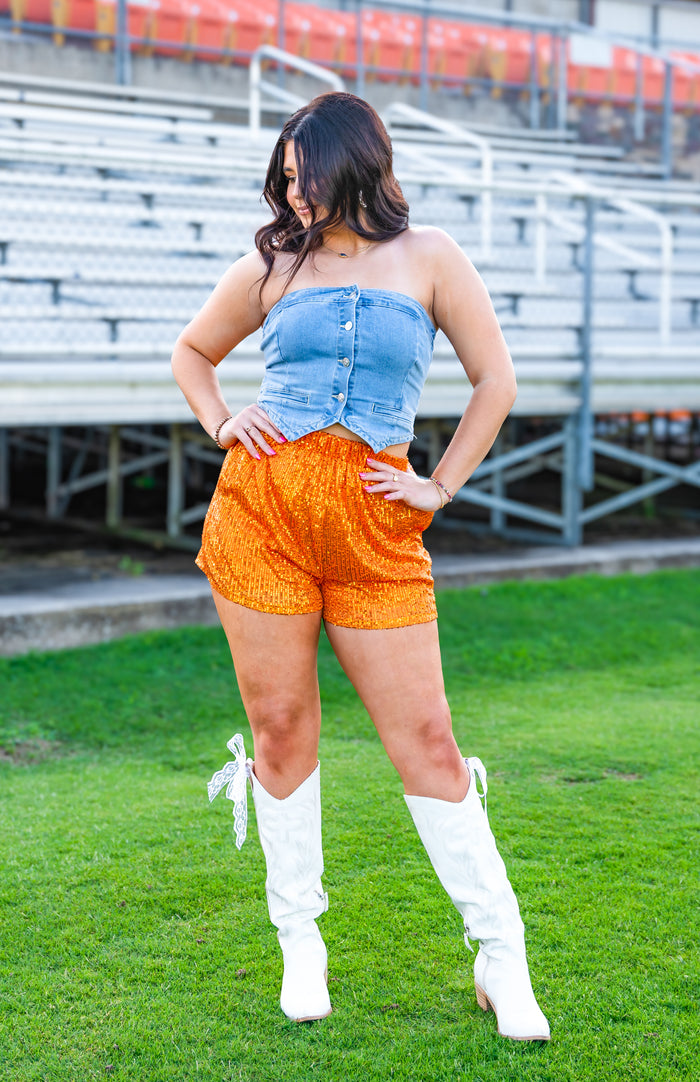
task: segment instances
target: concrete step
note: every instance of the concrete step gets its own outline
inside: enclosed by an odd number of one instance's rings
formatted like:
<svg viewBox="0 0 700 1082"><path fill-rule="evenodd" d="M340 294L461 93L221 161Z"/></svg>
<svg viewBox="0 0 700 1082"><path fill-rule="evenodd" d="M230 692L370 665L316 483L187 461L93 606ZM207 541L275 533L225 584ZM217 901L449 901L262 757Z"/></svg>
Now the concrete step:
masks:
<svg viewBox="0 0 700 1082"><path fill-rule="evenodd" d="M142 632L191 625L216 625L218 621L208 583L202 574L146 574L138 576L113 576L92 581L81 578L44 584L39 590L30 586L0 595L0 656L10 656L35 651L49 651L91 645ZM700 567L700 537L694 538L630 541L566 548L538 546L489 555L438 555L433 558L433 571L437 589L469 587L508 580L560 578L583 574L647 573L661 568Z"/></svg>

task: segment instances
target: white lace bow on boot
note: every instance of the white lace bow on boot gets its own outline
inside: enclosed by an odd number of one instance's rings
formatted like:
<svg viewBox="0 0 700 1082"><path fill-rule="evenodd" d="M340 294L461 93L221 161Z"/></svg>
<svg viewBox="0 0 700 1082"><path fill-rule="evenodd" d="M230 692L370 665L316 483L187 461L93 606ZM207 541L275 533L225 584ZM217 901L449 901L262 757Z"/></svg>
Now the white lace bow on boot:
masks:
<svg viewBox="0 0 700 1082"><path fill-rule="evenodd" d="M280 1000L281 1008L287 1017L296 1021L310 1021L324 1018L332 1012L327 986L327 955L326 948L315 921L328 907L328 899L322 888L323 859L321 837L320 763L302 784L285 799L276 799L265 790L254 773L252 760L245 760L242 737L238 734L227 744L237 757L213 777L209 785L210 800L228 783L226 794L234 803L234 820L238 849L244 842L247 824L246 778L250 779L256 812L258 831L267 866L266 890L270 919L277 929L284 960L284 972Z"/></svg>
<svg viewBox="0 0 700 1082"><path fill-rule="evenodd" d="M405 799L421 839L440 881L464 920L467 947L471 937L481 944L474 963L475 988L478 1004L485 1010L494 1009L500 1035L517 1040L549 1040L549 1025L537 1003L531 986L525 950L524 929L515 895L510 884L476 786L477 774L486 796L486 770L478 758L465 759L470 775L469 791L463 801L456 803L432 798L405 795Z"/></svg>

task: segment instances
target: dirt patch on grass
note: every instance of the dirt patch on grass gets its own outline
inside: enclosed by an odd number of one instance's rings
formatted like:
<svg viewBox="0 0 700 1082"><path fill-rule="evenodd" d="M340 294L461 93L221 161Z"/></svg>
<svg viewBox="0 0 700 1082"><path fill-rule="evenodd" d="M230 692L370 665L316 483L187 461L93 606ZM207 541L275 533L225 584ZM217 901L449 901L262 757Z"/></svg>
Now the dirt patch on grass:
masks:
<svg viewBox="0 0 700 1082"><path fill-rule="evenodd" d="M0 744L0 763L10 763L14 765L32 765L62 756L64 749L62 744L57 741L51 741L37 738L9 743Z"/></svg>
<svg viewBox="0 0 700 1082"><path fill-rule="evenodd" d="M620 780L630 782L643 781L643 775L636 773L629 773L611 769L604 771L605 777L614 778Z"/></svg>
<svg viewBox="0 0 700 1082"><path fill-rule="evenodd" d="M542 781L546 784L563 784L569 786L598 784L608 779L614 779L627 782L637 782L643 780L643 774L622 771L610 768L606 768L599 773L561 774L552 774L542 775Z"/></svg>

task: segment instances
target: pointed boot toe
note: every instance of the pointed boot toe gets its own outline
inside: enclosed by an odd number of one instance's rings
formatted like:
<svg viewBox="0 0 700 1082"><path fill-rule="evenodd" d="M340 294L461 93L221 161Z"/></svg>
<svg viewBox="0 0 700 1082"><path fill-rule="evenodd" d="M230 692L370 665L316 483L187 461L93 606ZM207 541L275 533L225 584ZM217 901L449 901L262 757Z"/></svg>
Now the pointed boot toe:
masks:
<svg viewBox="0 0 700 1082"><path fill-rule="evenodd" d="M480 950L477 955L474 967L475 990L478 1004L485 1011L492 1010L496 1016L499 1035L518 1041L550 1041L550 1027L536 1000L531 984L526 964L510 959L506 962L500 962L490 958Z"/></svg>
<svg viewBox="0 0 700 1082"><path fill-rule="evenodd" d="M279 936L284 958L284 972L279 1005L288 1019L298 1022L307 1022L319 1020L328 1016L332 1011L327 985L327 954L325 946L315 924L311 922L309 927L297 929Z"/></svg>

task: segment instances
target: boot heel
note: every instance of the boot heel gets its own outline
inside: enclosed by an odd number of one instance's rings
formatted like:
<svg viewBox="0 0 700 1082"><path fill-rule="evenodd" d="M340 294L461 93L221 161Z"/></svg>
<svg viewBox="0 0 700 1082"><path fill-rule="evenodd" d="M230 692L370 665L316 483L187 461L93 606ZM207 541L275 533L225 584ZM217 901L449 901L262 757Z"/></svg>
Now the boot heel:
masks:
<svg viewBox="0 0 700 1082"><path fill-rule="evenodd" d="M478 1004L481 1009L487 1012L492 1009L491 1005L483 989L479 985L475 983L475 989L477 1001Z"/></svg>

